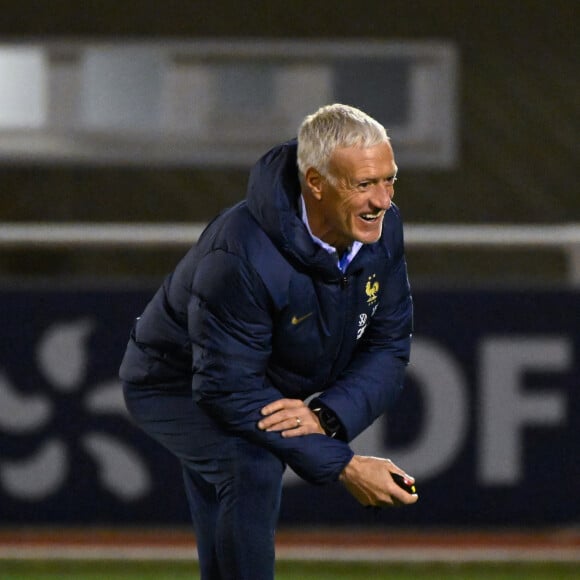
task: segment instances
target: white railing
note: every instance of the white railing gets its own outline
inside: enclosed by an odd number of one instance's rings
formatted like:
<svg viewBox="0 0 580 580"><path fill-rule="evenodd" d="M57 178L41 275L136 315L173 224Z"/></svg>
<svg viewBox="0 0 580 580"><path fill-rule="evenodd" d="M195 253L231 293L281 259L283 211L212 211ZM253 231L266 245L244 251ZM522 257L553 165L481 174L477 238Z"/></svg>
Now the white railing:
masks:
<svg viewBox="0 0 580 580"><path fill-rule="evenodd" d="M139 223L13 223L0 223L0 247L62 247L186 247L196 242L205 227L205 223L165 223L161 224ZM510 248L546 248L561 249L567 257L570 283L580 287L580 222L564 225L508 225L502 224L488 225L444 224L430 225L408 224L404 227L407 248L426 247L447 247L458 248L477 247Z"/></svg>

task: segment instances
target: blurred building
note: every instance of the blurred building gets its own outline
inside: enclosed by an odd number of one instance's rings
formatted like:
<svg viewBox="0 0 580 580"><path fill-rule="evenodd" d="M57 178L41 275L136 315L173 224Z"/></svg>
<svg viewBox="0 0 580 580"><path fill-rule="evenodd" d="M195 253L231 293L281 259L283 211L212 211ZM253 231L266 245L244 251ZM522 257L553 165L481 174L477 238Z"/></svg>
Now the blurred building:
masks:
<svg viewBox="0 0 580 580"><path fill-rule="evenodd" d="M56 2L26 10L26 3L12 3L4 8L0 25L1 47L48 42L62 43L65 51L52 56L67 64L66 42L159 42L241 40L301 40L311 44L313 53L321 40L350 43L443 41L453 47L457 55L457 82L454 105L455 156L452 163L402 166L396 196L407 223L563 223L580 219L577 130L579 81L574 59L578 49L577 4L571 0L551 2L528 1L472 3L460 2L341 2L339 8L328 2L250 3L240 15L237 2L173 2L169 4L147 0L138 4ZM103 162L88 155L74 163L40 161L30 157L0 156L0 221L97 222L202 222L244 197L248 169L242 164L205 166L197 164ZM409 266L416 282L444 280L556 283L566 278L566 257L559 248L527 251L506 248L501 252L467 248L433 252L409 248ZM106 275L159 279L183 252L158 250L75 251L72 247L66 251L5 249L0 256L0 273L3 278L74 276L88 278ZM138 102L129 118L110 111L108 121L121 129L148 125L155 105L155 60L147 70L134 66L131 80L120 75L110 82L124 98ZM364 104L387 99L390 94L371 67L343 79L346 86L360 85L367 94ZM64 126L74 112L64 93L52 113ZM396 93L404 80L400 67L390 67L385 80ZM97 82L88 119L98 125L102 101ZM232 95L238 82L235 70L226 79ZM188 115L185 101L177 126ZM52 81L63 90L64 81L57 76ZM94 57L91 70L98 71L99 59ZM393 135L395 150L404 150ZM266 97L256 92L255 100Z"/></svg>

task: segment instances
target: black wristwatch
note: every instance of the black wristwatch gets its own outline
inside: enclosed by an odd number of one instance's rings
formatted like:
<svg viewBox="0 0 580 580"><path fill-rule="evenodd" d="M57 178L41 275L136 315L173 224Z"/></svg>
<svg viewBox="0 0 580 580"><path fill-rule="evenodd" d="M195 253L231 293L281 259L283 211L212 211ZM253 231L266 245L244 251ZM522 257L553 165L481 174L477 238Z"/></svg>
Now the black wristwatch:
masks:
<svg viewBox="0 0 580 580"><path fill-rule="evenodd" d="M316 406L310 410L317 416L321 426L327 435L332 438L336 437L341 428L341 424L339 420L333 412L327 408L322 406Z"/></svg>

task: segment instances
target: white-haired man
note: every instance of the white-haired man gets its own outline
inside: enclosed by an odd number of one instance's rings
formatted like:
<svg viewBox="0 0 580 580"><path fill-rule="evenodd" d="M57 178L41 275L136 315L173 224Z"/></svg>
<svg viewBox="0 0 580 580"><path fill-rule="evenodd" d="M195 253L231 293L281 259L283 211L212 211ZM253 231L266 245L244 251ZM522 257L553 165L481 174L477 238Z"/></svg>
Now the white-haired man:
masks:
<svg viewBox="0 0 580 580"><path fill-rule="evenodd" d="M134 326L121 369L127 406L138 425L180 458L197 539L203 580L272 580L274 573L274 534L280 506L282 474L287 464L308 483L323 484L339 480L362 505L377 506L414 503L418 497L396 485L392 474L398 474L411 485L414 479L387 459L355 455L348 443L384 413L400 393L409 356L412 327L412 305L404 255L402 227L398 209L392 204L397 168L388 135L380 123L354 107L338 104L323 107L303 121L296 140L274 147L251 170L247 199L217 217L160 288Z"/></svg>

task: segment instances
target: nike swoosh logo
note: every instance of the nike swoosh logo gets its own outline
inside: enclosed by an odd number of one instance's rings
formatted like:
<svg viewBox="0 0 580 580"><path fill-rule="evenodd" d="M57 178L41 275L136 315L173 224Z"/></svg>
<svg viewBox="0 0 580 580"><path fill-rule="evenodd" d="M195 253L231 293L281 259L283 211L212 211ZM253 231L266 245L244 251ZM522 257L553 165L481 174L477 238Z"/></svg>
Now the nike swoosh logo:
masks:
<svg viewBox="0 0 580 580"><path fill-rule="evenodd" d="M291 324L293 325L297 325L304 321L306 319L310 317L313 313L314 312L310 312L305 315L300 317L293 316L291 320Z"/></svg>

